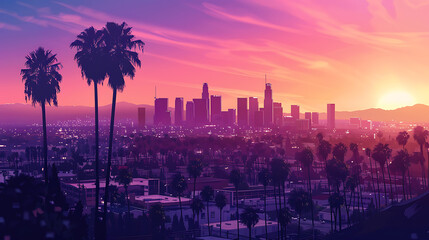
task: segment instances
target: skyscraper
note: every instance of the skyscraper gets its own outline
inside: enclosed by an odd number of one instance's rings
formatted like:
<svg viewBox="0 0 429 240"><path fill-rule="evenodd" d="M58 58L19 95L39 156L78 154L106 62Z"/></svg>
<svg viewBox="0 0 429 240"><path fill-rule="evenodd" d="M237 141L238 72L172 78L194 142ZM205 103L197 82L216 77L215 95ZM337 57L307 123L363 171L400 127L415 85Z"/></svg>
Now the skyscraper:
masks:
<svg viewBox="0 0 429 240"><path fill-rule="evenodd" d="M138 125L141 129L142 128L146 125L146 121L145 116L146 118L146 113L145 108L138 108Z"/></svg>
<svg viewBox="0 0 429 240"><path fill-rule="evenodd" d="M330 129L335 129L335 104L327 104L327 128Z"/></svg>
<svg viewBox="0 0 429 240"><path fill-rule="evenodd" d="M202 100L203 98L206 102L206 113L207 117L206 117L209 121L210 119L210 101L209 96L208 85L209 84L205 83L203 85L202 96Z"/></svg>
<svg viewBox="0 0 429 240"><path fill-rule="evenodd" d="M304 114L305 118L306 119L307 119L309 123L309 127L310 129L312 125L311 124L311 112L305 112L305 116Z"/></svg>
<svg viewBox="0 0 429 240"><path fill-rule="evenodd" d="M258 109L259 107L258 102L258 98L254 97L249 97L249 125L251 126L255 126L255 113L260 109Z"/></svg>
<svg viewBox="0 0 429 240"><path fill-rule="evenodd" d="M194 105L194 116L195 124L200 125L209 123L208 122L208 113L207 115L208 110L207 108L208 106L207 101L208 103L207 99L193 99Z"/></svg>
<svg viewBox="0 0 429 240"><path fill-rule="evenodd" d="M168 98L156 98L155 101L154 125L163 125L168 126L166 125L171 125L171 116L169 111L168 110Z"/></svg>
<svg viewBox="0 0 429 240"><path fill-rule="evenodd" d="M319 113L317 112L312 112L312 119L311 117L312 121L312 125L318 125L319 123Z"/></svg>
<svg viewBox="0 0 429 240"><path fill-rule="evenodd" d="M283 111L282 104L277 102L274 102L273 105L273 115L274 125L278 126L282 126L283 124Z"/></svg>
<svg viewBox="0 0 429 240"><path fill-rule="evenodd" d="M221 96L217 95L211 95L210 100L211 108L211 122L217 124L219 124L221 121Z"/></svg>
<svg viewBox="0 0 429 240"><path fill-rule="evenodd" d="M247 102L247 98L237 98L237 122L239 126L247 126L248 124L248 115Z"/></svg>
<svg viewBox="0 0 429 240"><path fill-rule="evenodd" d="M183 98L179 97L178 96L175 100L175 125L181 125L183 122L183 118L184 104Z"/></svg>
<svg viewBox="0 0 429 240"><path fill-rule="evenodd" d="M193 101L187 101L186 104L186 121L188 125L190 125L194 123L194 105Z"/></svg>
<svg viewBox="0 0 429 240"><path fill-rule="evenodd" d="M291 114L292 118L297 120L300 119L300 106L298 105L291 105Z"/></svg>
<svg viewBox="0 0 429 240"><path fill-rule="evenodd" d="M265 84L264 103L264 124L267 125L272 125L273 121L273 105L272 90L270 82Z"/></svg>

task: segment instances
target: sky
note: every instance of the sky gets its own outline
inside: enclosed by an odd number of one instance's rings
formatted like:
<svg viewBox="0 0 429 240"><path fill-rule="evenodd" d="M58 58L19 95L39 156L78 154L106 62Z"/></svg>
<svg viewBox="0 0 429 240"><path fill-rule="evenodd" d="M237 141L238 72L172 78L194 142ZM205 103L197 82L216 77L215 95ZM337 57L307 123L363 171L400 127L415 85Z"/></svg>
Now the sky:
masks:
<svg viewBox="0 0 429 240"><path fill-rule="evenodd" d="M303 111L326 111L326 103L336 103L337 110L354 110L378 107L389 109L417 103L429 104L428 84L429 72L429 0L346 0L336 1L304 0L296 1L274 0L267 1L253 0L209 0L205 1L137 0L14 1L4 0L0 2L0 103L25 103L24 86L21 80L20 69L24 67L25 56L38 47L42 46L55 52L63 66L61 72L63 79L58 97L59 105L78 105L93 106L93 89L83 80L74 58L75 50L68 47L79 33L91 25L100 30L107 21L125 22L131 27L136 38L145 42L144 53L140 54L142 65L133 80L127 79L124 91L118 94L118 100L139 104L153 104L156 85L157 96L170 98L169 105L173 107L175 97L184 97L185 101L201 97L202 84L208 82L210 94L222 95L222 109L236 108L236 97L258 97L261 108L263 103L264 75L272 85L274 101L282 103L285 112L289 112L291 104L299 104ZM111 103L112 90L105 84L100 88L100 106Z"/></svg>

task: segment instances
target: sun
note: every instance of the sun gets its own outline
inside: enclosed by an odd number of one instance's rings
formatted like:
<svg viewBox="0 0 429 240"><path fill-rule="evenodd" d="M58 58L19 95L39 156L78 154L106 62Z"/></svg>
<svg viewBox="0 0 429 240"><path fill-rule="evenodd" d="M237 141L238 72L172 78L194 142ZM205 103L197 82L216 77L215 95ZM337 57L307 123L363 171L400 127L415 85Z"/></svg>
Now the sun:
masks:
<svg viewBox="0 0 429 240"><path fill-rule="evenodd" d="M378 107L384 109L389 110L396 109L401 107L410 106L416 104L415 98L412 95L407 92L400 90L396 91L393 91L389 92L381 97L378 102Z"/></svg>

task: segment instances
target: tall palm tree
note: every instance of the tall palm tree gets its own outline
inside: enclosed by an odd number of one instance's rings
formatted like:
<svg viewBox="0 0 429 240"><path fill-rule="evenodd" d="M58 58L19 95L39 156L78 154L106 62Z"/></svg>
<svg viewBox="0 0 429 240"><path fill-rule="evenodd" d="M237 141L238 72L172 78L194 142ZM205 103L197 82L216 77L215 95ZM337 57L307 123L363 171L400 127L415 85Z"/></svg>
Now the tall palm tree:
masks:
<svg viewBox="0 0 429 240"><path fill-rule="evenodd" d="M248 228L249 232L249 240L251 240L251 230L259 221L259 215L257 214L257 210L251 207L246 207L242 213L240 215L240 222Z"/></svg>
<svg viewBox="0 0 429 240"><path fill-rule="evenodd" d="M239 216L238 195L238 191L239 187L242 182L242 177L241 172L237 169L233 169L230 173L230 182L234 185L235 189L236 210L237 224L237 237L239 240Z"/></svg>
<svg viewBox="0 0 429 240"><path fill-rule="evenodd" d="M414 129L413 137L419 145L420 147L421 158L419 159L421 160L420 163L422 171L423 186L424 185L426 184L425 175L425 169L424 164L425 160L423 152L424 145L426 142L426 138L428 137L429 133L429 132L422 127L420 126L416 126Z"/></svg>
<svg viewBox="0 0 429 240"><path fill-rule="evenodd" d="M404 200L406 200L405 183L405 174L408 169L410 165L410 157L407 151L405 150L400 150L402 151L398 151L397 155L394 158L391 165L394 170L398 171L402 175L403 195Z"/></svg>
<svg viewBox="0 0 429 240"><path fill-rule="evenodd" d="M198 197L194 197L191 203L191 208L195 216L196 213L197 218L197 222L195 223L194 221L195 226L198 226L199 224L199 218L200 214L203 210L204 208L204 204L202 200Z"/></svg>
<svg viewBox="0 0 429 240"><path fill-rule="evenodd" d="M212 187L210 186L206 186L202 189L201 194L202 200L206 202L207 206L207 218L208 228L209 236L210 234L211 236L210 227L209 202L213 199L214 195L214 191Z"/></svg>
<svg viewBox="0 0 429 240"><path fill-rule="evenodd" d="M403 132L399 132L396 138L396 142L397 141L399 145L403 147L404 150L405 148L406 143L407 145L408 140L410 137L410 135L405 131L401 131Z"/></svg>
<svg viewBox="0 0 429 240"><path fill-rule="evenodd" d="M126 167L122 167L124 168L119 169L118 174L115 179L115 183L116 182L124 187L127 204L128 215L130 218L130 205L128 192L128 188L133 179L132 174L128 168Z"/></svg>
<svg viewBox="0 0 429 240"><path fill-rule="evenodd" d="M267 206L266 202L267 194L267 186L271 183L272 179L270 172L265 168L263 168L258 174L258 179L260 183L264 186L264 208L265 226L265 238L268 239L268 235L267 216Z"/></svg>
<svg viewBox="0 0 429 240"><path fill-rule="evenodd" d="M195 198L196 184L197 178L202 175L201 174L203 170L203 166L201 160L197 159L190 161L187 167L188 174L192 177L194 182L193 193L193 198Z"/></svg>
<svg viewBox="0 0 429 240"><path fill-rule="evenodd" d="M220 237L222 237L222 211L225 206L226 206L227 202L227 200L224 194L220 192L216 194L215 198L215 202L216 206L219 210L220 216Z"/></svg>
<svg viewBox="0 0 429 240"><path fill-rule="evenodd" d="M187 188L187 182L184 176L179 173L178 173L173 176L173 178L171 184L172 189L177 195L179 199L179 202L181 214L181 223L183 220L182 203L181 198L183 194L183 193Z"/></svg>
<svg viewBox="0 0 429 240"><path fill-rule="evenodd" d="M40 46L39 48L27 55L25 65L26 68L21 70L22 80L24 82L25 88L24 92L26 101L31 101L33 106L40 104L42 111L43 137L44 174L45 184L48 184L48 171L47 142L46 109L45 111L46 104L57 106L58 104L57 99L57 95L60 91L59 83L62 81L62 75L58 72L62 66L57 59L57 55L52 53L51 50L46 50Z"/></svg>
<svg viewBox="0 0 429 240"><path fill-rule="evenodd" d="M378 162L380 166L382 173L384 186L385 196L385 203L387 206L387 192L385 180L384 167L389 158L390 158L392 150L388 147L388 144L384 144L380 143L374 147L372 156L376 162Z"/></svg>
<svg viewBox="0 0 429 240"><path fill-rule="evenodd" d="M327 168L327 161L328 157L332 150L332 145L327 141L322 139L317 147L317 155L320 160L325 163L325 172ZM331 207L330 209L330 218L331 232L333 232L333 212ZM329 177L328 180L328 192L330 196L331 194L331 187L329 183Z"/></svg>
<svg viewBox="0 0 429 240"><path fill-rule="evenodd" d="M365 153L368 158L369 158L370 166L371 177L373 192L374 192L374 196L377 209L379 207L378 204L376 190L374 181L373 172L372 160L370 159L372 159L371 154L371 149L369 148L365 148Z"/></svg>
<svg viewBox="0 0 429 240"><path fill-rule="evenodd" d="M308 189L311 202L312 200L311 178L311 170L314 158L312 151L308 148L304 148L298 155L298 159L297 160L301 163L305 170L306 169L307 169L308 181ZM314 234L314 213L313 206L311 203L311 208L312 222L313 236Z"/></svg>
<svg viewBox="0 0 429 240"><path fill-rule="evenodd" d="M113 140L114 121L115 117L116 99L117 91L122 91L125 86L125 81L124 77L128 76L132 79L135 75L135 66L141 67L141 63L138 54L135 50L138 49L142 51L144 44L141 40L136 40L131 31L131 28L124 22L120 24L112 22L108 22L102 31L102 39L105 46L107 66L108 84L113 90L112 103L111 117L109 133L108 160L106 170L106 181L103 217L105 230L107 230L107 223L106 219L107 213L107 204L109 197L109 189Z"/></svg>
<svg viewBox="0 0 429 240"><path fill-rule="evenodd" d="M91 27L86 29L78 35L76 40L69 46L78 50L74 57L80 69L81 69L82 77L87 79L88 85L94 84L94 98L95 120L95 193L95 218L94 229L97 229L99 201L99 192L100 188L99 183L99 131L98 108L98 84L102 83L107 75L106 71L105 52L103 46L102 35L102 31L98 31L93 27ZM97 230L93 232L96 234L95 238L98 239L98 231Z"/></svg>
<svg viewBox="0 0 429 240"><path fill-rule="evenodd" d="M303 211L308 211L313 203L311 200L309 193L305 191L302 189L294 189L290 192L289 196L288 201L289 206L298 214L298 239L300 239L300 224Z"/></svg>
<svg viewBox="0 0 429 240"><path fill-rule="evenodd" d="M163 206L159 203L155 203L157 204L152 205L149 210L149 218L151 222L152 226L153 230L154 228L155 233L160 233L164 226L166 218L165 213Z"/></svg>
<svg viewBox="0 0 429 240"><path fill-rule="evenodd" d="M285 208L280 209L280 212L278 222L284 230L284 236L286 240L287 238L287 226L290 222L291 224L292 215L290 209L287 207L283 207ZM266 239L268 239L267 237Z"/></svg>

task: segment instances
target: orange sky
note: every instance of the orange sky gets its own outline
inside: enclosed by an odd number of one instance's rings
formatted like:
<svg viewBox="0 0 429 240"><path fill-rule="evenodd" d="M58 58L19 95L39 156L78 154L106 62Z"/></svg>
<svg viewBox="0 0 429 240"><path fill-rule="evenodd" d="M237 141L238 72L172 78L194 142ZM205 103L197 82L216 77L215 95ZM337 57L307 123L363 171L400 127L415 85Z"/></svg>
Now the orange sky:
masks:
<svg viewBox="0 0 429 240"><path fill-rule="evenodd" d="M209 84L210 94L222 94L224 109L236 107L236 98L254 96L263 98L264 73L273 86L274 100L282 103L287 113L291 104L300 104L303 111L326 111L326 103L335 102L338 110L353 110L374 107L389 107L404 104L420 103L429 104L428 84L429 72L429 2L421 0L392 0L290 1L278 0L260 1L256 0L218 1L172 1L160 0L119 2L111 0L105 1L89 1L79 0L72 3L53 1L35 2L31 1L17 2L1 1L0 6L0 80L2 84L0 92L0 103L25 103L22 83L19 73L23 65L25 55L39 46L43 46L56 52L64 67L61 71L63 78L59 100L59 105L93 105L93 91L82 78L73 57L74 51L68 47L79 32L92 25L100 29L107 21L126 21L134 30L134 34L146 43L145 53L141 55L142 68L137 71L135 80L127 80L125 91L118 95L118 100L136 103L153 104L154 88L156 84L159 97L169 97L171 107L174 103L174 97L179 96L187 100L200 97L203 81ZM100 105L108 104L111 100L111 90L106 85L100 88Z"/></svg>

